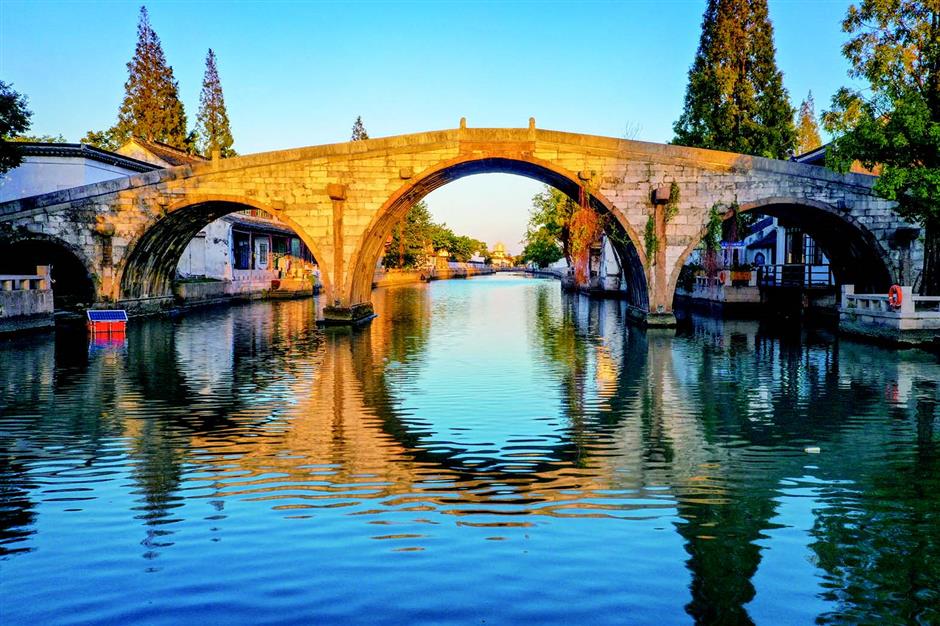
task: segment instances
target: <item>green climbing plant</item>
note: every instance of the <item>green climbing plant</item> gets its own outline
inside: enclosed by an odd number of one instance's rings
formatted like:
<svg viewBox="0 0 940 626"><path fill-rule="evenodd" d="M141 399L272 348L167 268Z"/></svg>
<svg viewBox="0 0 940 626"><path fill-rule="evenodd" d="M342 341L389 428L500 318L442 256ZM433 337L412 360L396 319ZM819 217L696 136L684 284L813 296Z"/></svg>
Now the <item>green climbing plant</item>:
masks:
<svg viewBox="0 0 940 626"><path fill-rule="evenodd" d="M647 262L649 266L653 265L655 262L655 256L659 249L659 241L656 234L655 219L653 215L650 215L647 220L644 232L644 245L646 250Z"/></svg>
<svg viewBox="0 0 940 626"><path fill-rule="evenodd" d="M669 199L665 205L664 216L666 224L673 219L678 214L680 198L680 187L674 180L670 186L670 192Z"/></svg>
<svg viewBox="0 0 940 626"><path fill-rule="evenodd" d="M704 245L707 252L717 252L720 248L722 237L722 226L723 222L722 218L721 203L716 203L710 208L708 223L707 221L705 236L703 240Z"/></svg>

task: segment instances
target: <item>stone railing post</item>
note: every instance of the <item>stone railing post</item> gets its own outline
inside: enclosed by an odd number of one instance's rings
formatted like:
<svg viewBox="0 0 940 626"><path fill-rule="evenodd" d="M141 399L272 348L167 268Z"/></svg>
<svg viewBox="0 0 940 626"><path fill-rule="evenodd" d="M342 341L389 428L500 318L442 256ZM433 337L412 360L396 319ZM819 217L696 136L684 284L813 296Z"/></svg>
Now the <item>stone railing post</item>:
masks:
<svg viewBox="0 0 940 626"><path fill-rule="evenodd" d="M903 316L913 316L915 312L915 308L913 288L912 286L901 286L902 298L901 306L899 313Z"/></svg>
<svg viewBox="0 0 940 626"><path fill-rule="evenodd" d="M850 296L854 295L854 284L848 284L842 286L841 304L841 308L846 309L848 308L849 295Z"/></svg>
<svg viewBox="0 0 940 626"><path fill-rule="evenodd" d="M50 266L46 265L41 265L36 267L36 275L44 277L38 282L38 287L40 290L51 289L50 279L51 281L50 272Z"/></svg>
<svg viewBox="0 0 940 626"><path fill-rule="evenodd" d="M753 287L757 286L757 279L758 271L756 270L751 270L748 285L752 287Z"/></svg>

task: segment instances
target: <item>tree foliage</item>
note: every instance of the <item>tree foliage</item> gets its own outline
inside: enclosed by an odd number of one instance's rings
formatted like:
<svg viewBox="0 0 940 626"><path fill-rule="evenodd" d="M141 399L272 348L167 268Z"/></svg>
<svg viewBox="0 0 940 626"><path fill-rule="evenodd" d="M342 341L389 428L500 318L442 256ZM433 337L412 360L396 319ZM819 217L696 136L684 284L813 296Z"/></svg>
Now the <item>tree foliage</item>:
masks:
<svg viewBox="0 0 940 626"><path fill-rule="evenodd" d="M30 126L31 111L27 107L27 98L17 92L7 83L0 81L0 174L18 166L22 160L22 155L13 143L12 138L27 131Z"/></svg>
<svg viewBox="0 0 940 626"><path fill-rule="evenodd" d="M526 248L530 244L538 242L538 246L543 249L547 249L546 243L550 241L555 243L562 253L550 262L554 262L563 257L570 263L571 259L571 223L574 215L578 208L578 204L561 191L546 185L543 190L533 197L530 210L529 221L525 238Z"/></svg>
<svg viewBox="0 0 940 626"><path fill-rule="evenodd" d="M206 156L210 156L218 149L222 158L237 156L232 147L234 141L232 136L221 84L216 65L216 59L214 51L210 48L207 53L205 70L200 98L200 108L198 113L195 134L196 141L199 152Z"/></svg>
<svg viewBox="0 0 940 626"><path fill-rule="evenodd" d="M162 142L177 148L187 149L186 117L172 69L166 61L159 38L151 26L146 7L141 7L138 28L138 38L134 56L127 65L129 74L125 87L125 96L119 110L117 123L113 130L114 138L121 145L133 136L138 136L148 140Z"/></svg>
<svg viewBox="0 0 940 626"><path fill-rule="evenodd" d="M63 135L59 134L57 135L18 135L9 139L9 141L16 142L50 143L67 143L66 139Z"/></svg>
<svg viewBox="0 0 940 626"><path fill-rule="evenodd" d="M794 113L780 72L776 67L772 25L768 16L766 0L709 0L703 17L700 44L690 71L683 112L674 126L674 144L730 151L783 159L794 146L796 137L793 121Z"/></svg>
<svg viewBox="0 0 940 626"><path fill-rule="evenodd" d="M824 124L836 137L827 153L827 165L846 172L856 159L869 169L879 165L882 170L874 188L882 197L896 201L899 215L924 225L925 255L920 287L923 293L940 296L940 0L863 0L851 6L843 23L843 30L852 36L842 49L852 66L849 75L867 80L871 88L864 92L843 88L833 96L832 107L823 117Z"/></svg>
<svg viewBox="0 0 940 626"><path fill-rule="evenodd" d="M424 200L413 205L404 219L393 228L383 262L387 268L418 268L426 266L431 258L436 257L439 251L446 250L450 261L468 262L474 255L488 256L485 243L467 236L456 234L444 224L435 223Z"/></svg>
<svg viewBox="0 0 940 626"><path fill-rule="evenodd" d="M121 146L115 134L115 130L111 128L100 131L95 131L89 130L79 142L104 150L115 151Z"/></svg>
<svg viewBox="0 0 940 626"><path fill-rule="evenodd" d="M797 126L796 154L804 154L813 150L821 146L822 142L816 117L814 100L811 90L801 104L798 113Z"/></svg>
<svg viewBox="0 0 940 626"><path fill-rule="evenodd" d="M540 228L533 231L527 232L525 244L521 257L524 264L532 263L541 268L547 267L565 256L556 238L550 235L547 229Z"/></svg>
<svg viewBox="0 0 940 626"><path fill-rule="evenodd" d="M357 141L369 139L369 136L363 124L361 116L357 116L357 117L352 128L351 141Z"/></svg>

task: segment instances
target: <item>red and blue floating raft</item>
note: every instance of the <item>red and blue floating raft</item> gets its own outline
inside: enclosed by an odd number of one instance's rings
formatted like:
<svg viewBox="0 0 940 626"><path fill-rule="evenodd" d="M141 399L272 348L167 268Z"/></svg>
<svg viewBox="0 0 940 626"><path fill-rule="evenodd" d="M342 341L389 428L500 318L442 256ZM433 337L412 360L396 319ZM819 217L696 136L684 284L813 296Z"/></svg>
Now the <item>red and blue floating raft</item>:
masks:
<svg viewBox="0 0 940 626"><path fill-rule="evenodd" d="M104 334L111 335L123 335L126 331L126 326L128 318L125 310L87 310L87 325L90 332L94 335Z"/></svg>

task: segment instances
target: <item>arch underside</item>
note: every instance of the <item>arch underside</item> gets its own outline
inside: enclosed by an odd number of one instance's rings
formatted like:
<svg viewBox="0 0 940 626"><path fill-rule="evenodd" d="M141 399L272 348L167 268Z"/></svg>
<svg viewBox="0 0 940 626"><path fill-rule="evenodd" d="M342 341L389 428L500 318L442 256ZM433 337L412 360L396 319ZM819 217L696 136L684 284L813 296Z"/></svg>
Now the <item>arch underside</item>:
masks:
<svg viewBox="0 0 940 626"><path fill-rule="evenodd" d="M580 193L580 183L572 176L543 164L522 158L490 157L465 160L443 166L412 183L387 202L364 235L351 278L350 289L352 303L369 301L374 270L387 238L396 224L405 217L411 206L436 189L461 178L479 174L497 173L518 175L550 185L577 201ZM644 267L635 243L635 234L627 231L614 207L595 195L590 198L592 207L602 215L611 216L605 221L607 230L613 232L612 241L618 242L616 251L622 261L627 287L627 294L631 305L648 310L649 296Z"/></svg>
<svg viewBox="0 0 940 626"><path fill-rule="evenodd" d="M86 262L79 253L66 243L53 237L32 233L14 237L0 237L0 274L25 275L35 275L37 266L51 266L51 271L54 306L56 310L81 308L93 304L97 299L95 282Z"/></svg>
<svg viewBox="0 0 940 626"><path fill-rule="evenodd" d="M120 284L120 299L155 298L171 297L178 263L188 244L203 228L213 221L231 213L247 209L259 208L276 217L276 213L263 206L227 200L206 200L187 205L174 210L147 229L138 239L123 266ZM302 235L293 229L296 235L308 243Z"/></svg>
<svg viewBox="0 0 940 626"><path fill-rule="evenodd" d="M811 236L829 259L832 272L837 284L854 284L857 293L885 293L894 279L883 252L871 233L833 212L801 204L771 204L751 209L762 214L777 218L779 226L794 226Z"/></svg>

